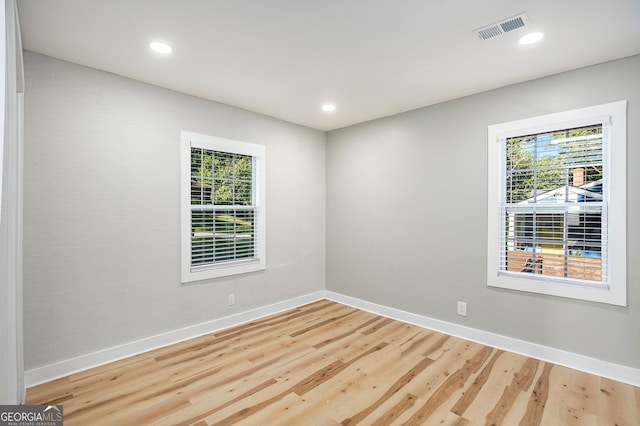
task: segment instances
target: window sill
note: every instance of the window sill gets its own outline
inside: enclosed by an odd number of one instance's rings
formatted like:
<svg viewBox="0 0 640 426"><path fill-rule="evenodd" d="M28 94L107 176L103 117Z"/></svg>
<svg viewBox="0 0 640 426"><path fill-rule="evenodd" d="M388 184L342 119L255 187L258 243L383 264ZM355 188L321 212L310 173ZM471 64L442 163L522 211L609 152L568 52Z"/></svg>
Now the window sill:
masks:
<svg viewBox="0 0 640 426"><path fill-rule="evenodd" d="M266 269L265 260L252 260L233 262L222 263L215 265L208 265L201 267L192 267L182 273L182 283L184 284L192 282L218 278L261 271Z"/></svg>
<svg viewBox="0 0 640 426"><path fill-rule="evenodd" d="M604 303L620 306L626 306L626 294L620 294L614 291L615 287L605 284L599 283L594 285L568 281L561 281L537 277L533 278L523 277L522 274L508 273L500 273L499 275L488 279L487 286L492 287L546 295ZM625 286L619 286L616 288L622 288L626 290Z"/></svg>

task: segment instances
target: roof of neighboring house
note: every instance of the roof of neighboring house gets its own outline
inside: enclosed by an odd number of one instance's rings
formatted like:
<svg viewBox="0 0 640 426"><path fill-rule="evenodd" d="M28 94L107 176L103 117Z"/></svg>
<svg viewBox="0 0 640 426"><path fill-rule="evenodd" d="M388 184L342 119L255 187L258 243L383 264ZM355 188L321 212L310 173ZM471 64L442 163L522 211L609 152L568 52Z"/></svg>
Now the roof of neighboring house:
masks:
<svg viewBox="0 0 640 426"><path fill-rule="evenodd" d="M555 188L537 195L535 198L537 203L554 203L579 202L581 196L585 197L584 202L595 201L602 201L603 197L601 192L588 189L589 188L595 188L602 184L602 180L596 181L581 185L580 187L570 186L567 187L563 186ZM534 196L518 203L519 204L534 203ZM568 191L564 189L568 187Z"/></svg>
<svg viewBox="0 0 640 426"><path fill-rule="evenodd" d="M600 179L599 180L583 184L583 185L578 186L578 188L586 189L595 188L599 188L599 190L595 192L601 192L602 190L601 188L604 180Z"/></svg>

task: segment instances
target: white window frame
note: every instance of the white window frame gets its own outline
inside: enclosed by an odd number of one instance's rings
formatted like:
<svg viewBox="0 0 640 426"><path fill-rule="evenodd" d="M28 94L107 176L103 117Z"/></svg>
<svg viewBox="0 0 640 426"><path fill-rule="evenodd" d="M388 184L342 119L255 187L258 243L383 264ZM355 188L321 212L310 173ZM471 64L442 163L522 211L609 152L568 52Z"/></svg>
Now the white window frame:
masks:
<svg viewBox="0 0 640 426"><path fill-rule="evenodd" d="M604 303L621 306L627 306L626 247L626 176L627 101L619 101L611 103L508 122L488 126L488 237L487 260L487 286ZM606 248L608 273L606 280L595 285L564 281L539 275L530 278L523 274L500 273L500 264L501 202L505 176L503 153L501 145L507 138L541 133L596 124L607 123L609 130L609 143L604 152L603 166L607 177L604 183L608 196L608 221L606 230L608 243Z"/></svg>
<svg viewBox="0 0 640 426"><path fill-rule="evenodd" d="M255 144L216 137L185 131L181 131L181 275L183 283L216 278L259 271L266 269L266 215L265 178L266 148L262 145ZM254 160L254 184L256 215L255 224L256 240L255 257L251 259L245 259L195 267L191 266L191 246L192 242L191 227L191 147L202 148L217 151L251 156Z"/></svg>

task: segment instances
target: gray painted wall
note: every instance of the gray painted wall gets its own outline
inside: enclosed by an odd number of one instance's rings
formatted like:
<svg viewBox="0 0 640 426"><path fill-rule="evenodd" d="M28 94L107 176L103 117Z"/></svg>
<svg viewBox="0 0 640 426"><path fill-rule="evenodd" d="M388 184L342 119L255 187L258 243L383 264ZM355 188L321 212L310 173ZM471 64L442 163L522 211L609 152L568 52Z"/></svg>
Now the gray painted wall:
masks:
<svg viewBox="0 0 640 426"><path fill-rule="evenodd" d="M640 223L637 219L640 201L640 56L620 60L507 87L331 132L327 144L327 289L387 306L636 368L640 366ZM490 288L486 287L487 205L487 125L614 101L628 99L628 308ZM456 316L456 301L468 301L468 317Z"/></svg>
<svg viewBox="0 0 640 426"><path fill-rule="evenodd" d="M30 369L323 289L327 289L380 304L637 368L640 364L640 292L636 286L640 279L640 225L633 214L640 208L640 84L640 57L634 57L524 83L331 132L324 133L32 53L26 53L24 235L25 369ZM490 124L623 99L628 99L628 251L629 307L623 308L486 287L486 127ZM179 283L179 133L181 129L267 145L267 272L187 285ZM468 318L456 316L456 300L468 301ZM226 306L228 293L236 293L236 306Z"/></svg>
<svg viewBox="0 0 640 426"><path fill-rule="evenodd" d="M26 370L299 296L325 288L325 133L217 103L192 97L66 62L26 52L24 215L24 288L25 366ZM179 146L181 129L190 131L265 145L267 150L267 271L188 285L180 285L179 262ZM227 294L235 293L236 305L227 307Z"/></svg>

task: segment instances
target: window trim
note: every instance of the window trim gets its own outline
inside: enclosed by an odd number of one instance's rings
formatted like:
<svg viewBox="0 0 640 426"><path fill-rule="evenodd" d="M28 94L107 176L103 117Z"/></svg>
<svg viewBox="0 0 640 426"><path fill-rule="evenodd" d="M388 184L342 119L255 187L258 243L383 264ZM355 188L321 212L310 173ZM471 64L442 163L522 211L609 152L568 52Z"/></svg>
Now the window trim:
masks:
<svg viewBox="0 0 640 426"><path fill-rule="evenodd" d="M255 144L205 135L187 131L181 131L181 192L180 196L181 212L181 282L185 283L259 271L266 269L266 215L265 178L266 148L262 145ZM245 259L204 266L192 267L191 262L191 146L219 151L251 156L255 159L254 179L256 216L255 226L257 237L255 259Z"/></svg>
<svg viewBox="0 0 640 426"><path fill-rule="evenodd" d="M488 205L487 286L604 303L627 307L626 246L626 122L627 100L497 124L488 126ZM608 256L608 281L599 285L584 285L576 283L542 279L538 276L531 278L505 273L499 274L500 242L499 233L501 228L500 217L500 205L504 168L504 162L502 158L501 141L509 137L540 133L589 125L598 123L609 123L609 148L605 153L604 166L608 167L609 181L604 183L609 194L608 213Z"/></svg>

